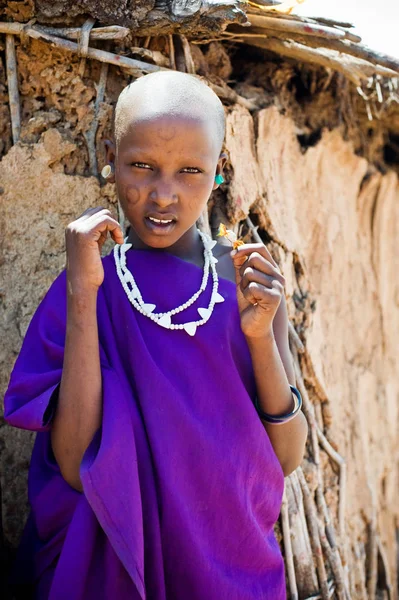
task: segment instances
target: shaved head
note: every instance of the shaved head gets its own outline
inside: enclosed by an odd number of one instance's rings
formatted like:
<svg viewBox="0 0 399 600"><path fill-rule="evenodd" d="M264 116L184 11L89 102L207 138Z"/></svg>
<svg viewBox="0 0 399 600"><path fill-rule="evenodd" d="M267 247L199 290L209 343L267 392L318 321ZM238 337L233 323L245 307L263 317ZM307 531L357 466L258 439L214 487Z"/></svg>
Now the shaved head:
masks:
<svg viewBox="0 0 399 600"><path fill-rule="evenodd" d="M220 153L225 135L225 117L223 105L217 95L204 83L196 77L184 73L173 71L160 71L139 78L125 88L119 96L115 110L114 130L116 145L134 122L151 120L166 116L173 118L182 118L208 124L214 139L215 152Z"/></svg>

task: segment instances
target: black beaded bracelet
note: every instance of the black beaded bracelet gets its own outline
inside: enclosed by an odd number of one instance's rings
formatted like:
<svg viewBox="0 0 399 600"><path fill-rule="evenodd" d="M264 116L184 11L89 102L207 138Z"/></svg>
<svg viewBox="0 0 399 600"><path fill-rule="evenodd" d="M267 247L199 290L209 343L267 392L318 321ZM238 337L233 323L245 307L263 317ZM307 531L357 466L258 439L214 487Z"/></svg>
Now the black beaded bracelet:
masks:
<svg viewBox="0 0 399 600"><path fill-rule="evenodd" d="M277 416L266 413L259 407L257 398L255 398L255 406L258 413L261 418L266 421L273 424L282 424L287 422L296 416L301 409L302 405L302 398L300 393L298 389L290 384L290 388L295 397L296 402L293 411L284 415Z"/></svg>

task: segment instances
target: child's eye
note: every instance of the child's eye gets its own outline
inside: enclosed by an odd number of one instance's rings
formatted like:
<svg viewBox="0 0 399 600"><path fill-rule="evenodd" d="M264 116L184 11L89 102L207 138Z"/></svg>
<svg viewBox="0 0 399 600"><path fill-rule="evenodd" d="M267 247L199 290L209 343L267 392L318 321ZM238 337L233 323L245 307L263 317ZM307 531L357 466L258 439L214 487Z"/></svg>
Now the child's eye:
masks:
<svg viewBox="0 0 399 600"><path fill-rule="evenodd" d="M140 162L133 162L135 163L131 163L131 166L143 169L151 169L151 166L149 164Z"/></svg>
<svg viewBox="0 0 399 600"><path fill-rule="evenodd" d="M137 167L146 169L148 167L150 170L151 168L152 167L148 164L146 163L136 162L131 164L132 167ZM187 173L201 173L200 169L197 169L197 167L186 167L183 169L181 169Z"/></svg>

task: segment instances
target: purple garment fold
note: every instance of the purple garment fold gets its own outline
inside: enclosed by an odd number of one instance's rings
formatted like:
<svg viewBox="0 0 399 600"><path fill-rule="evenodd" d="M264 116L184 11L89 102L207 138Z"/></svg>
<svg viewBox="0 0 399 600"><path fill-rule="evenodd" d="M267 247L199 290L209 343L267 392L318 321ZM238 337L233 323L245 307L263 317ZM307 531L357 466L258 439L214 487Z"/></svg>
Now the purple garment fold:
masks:
<svg viewBox="0 0 399 600"><path fill-rule="evenodd" d="M12 374L5 400L6 421L17 427L37 431L29 475L29 497L31 511L21 545L17 570L34 584L37 599L64 600L259 600L286 600L283 559L273 529L279 513L284 483L283 472L254 406L256 390L249 350L241 330L234 283L220 278L219 291L226 300L216 306L208 323L199 327L193 338L184 331L163 329L132 308L117 276L112 254L103 259L105 278L97 302L102 377L103 411L102 427L94 437L83 458L80 473L84 491L79 494L63 480L51 449L50 432L54 396L61 379L66 325L66 282L65 271L56 279L32 319ZM201 285L202 269L164 252L148 250L129 250L126 262L138 282L144 301L156 304L156 312L165 312L185 302ZM192 307L174 317L174 323L199 319L197 308L208 306L212 282Z"/></svg>

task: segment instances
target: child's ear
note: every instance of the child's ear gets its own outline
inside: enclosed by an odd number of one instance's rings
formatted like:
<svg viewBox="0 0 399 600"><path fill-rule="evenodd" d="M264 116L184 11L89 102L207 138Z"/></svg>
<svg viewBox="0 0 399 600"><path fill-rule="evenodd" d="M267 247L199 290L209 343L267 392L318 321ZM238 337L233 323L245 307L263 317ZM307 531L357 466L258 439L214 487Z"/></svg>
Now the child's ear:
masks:
<svg viewBox="0 0 399 600"><path fill-rule="evenodd" d="M109 176L107 176L107 181L113 183L115 182L115 158L116 154L115 149L115 144L113 140L107 139L104 142L106 157L106 165L109 165L111 168L111 172Z"/></svg>
<svg viewBox="0 0 399 600"><path fill-rule="evenodd" d="M223 171L225 166L228 159L227 153L222 151L219 157L216 170L215 177L219 175L223 176ZM213 190L217 189L218 188L220 184L215 181L214 183Z"/></svg>
<svg viewBox="0 0 399 600"><path fill-rule="evenodd" d="M228 159L228 157L227 153L223 151L224 152L221 152L218 162L218 166L220 166L221 173L219 174L222 174L222 172L225 166Z"/></svg>

